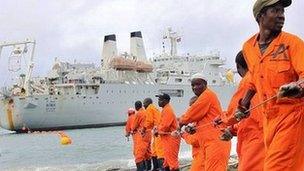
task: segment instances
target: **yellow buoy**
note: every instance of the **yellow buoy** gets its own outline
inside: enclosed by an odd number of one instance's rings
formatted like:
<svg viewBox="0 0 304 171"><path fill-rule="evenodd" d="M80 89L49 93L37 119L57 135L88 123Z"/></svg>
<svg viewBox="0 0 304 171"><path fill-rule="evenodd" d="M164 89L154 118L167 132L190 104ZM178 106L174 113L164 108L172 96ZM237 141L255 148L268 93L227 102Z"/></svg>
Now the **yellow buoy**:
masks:
<svg viewBox="0 0 304 171"><path fill-rule="evenodd" d="M71 139L69 137L65 136L64 136L60 138L60 143L63 145L67 145L71 144Z"/></svg>
<svg viewBox="0 0 304 171"><path fill-rule="evenodd" d="M72 141L70 137L63 132L62 131L58 132L58 133L60 137L60 143L63 145L68 145L72 143Z"/></svg>

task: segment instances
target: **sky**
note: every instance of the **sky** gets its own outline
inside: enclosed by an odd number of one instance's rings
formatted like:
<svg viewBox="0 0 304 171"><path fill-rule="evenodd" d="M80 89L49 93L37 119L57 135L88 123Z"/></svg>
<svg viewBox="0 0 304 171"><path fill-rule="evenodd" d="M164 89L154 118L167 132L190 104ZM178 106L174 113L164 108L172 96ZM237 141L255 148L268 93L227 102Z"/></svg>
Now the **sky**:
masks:
<svg viewBox="0 0 304 171"><path fill-rule="evenodd" d="M116 34L117 38L117 45L120 52L129 51L129 34L133 31L142 31L146 52L148 57L161 53L162 49L162 35L169 26L180 33L182 37L182 42L178 44L178 53L183 54L187 53L194 54L208 54L208 52L215 49L219 51L222 58L227 59L227 67L234 67L234 58L236 54L241 48L243 42L258 31L257 23L255 22L252 11L254 0L153 0L58 0L0 0L0 42L9 41L25 40L25 38L35 39L37 43L36 47L34 75L44 76L50 69L56 57L64 61L74 61L90 63L95 63L98 67L101 56L101 49L104 35L111 34ZM303 39L304 37L304 25L303 21L304 13L304 0L296 0L291 6L287 8L285 13L286 19L284 30L297 35ZM7 64L7 60L3 55L0 59L1 68Z"/></svg>

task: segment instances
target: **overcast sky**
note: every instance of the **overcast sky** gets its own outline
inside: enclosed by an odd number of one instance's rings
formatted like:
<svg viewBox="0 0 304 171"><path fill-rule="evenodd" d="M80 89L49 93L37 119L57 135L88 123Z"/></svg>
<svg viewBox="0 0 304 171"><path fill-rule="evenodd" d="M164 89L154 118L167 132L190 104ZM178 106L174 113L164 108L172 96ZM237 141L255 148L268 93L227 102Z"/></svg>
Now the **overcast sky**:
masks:
<svg viewBox="0 0 304 171"><path fill-rule="evenodd" d="M159 54L161 50L162 34L167 27L171 27L182 34L182 41L179 45L179 53L206 53L210 50L215 49L219 50L222 58L227 58L228 66L232 67L235 54L239 51L243 42L250 36L257 32L258 28L252 13L253 0L152 0L51 0L0 0L0 41L19 40L23 40L26 38L34 38L37 42L35 60L35 75L40 74L42 77L50 69L55 57L71 62L75 59L80 62L93 62L98 66L101 56L101 48L104 35L115 33L117 37L118 51L129 51L129 33L132 31L142 31L147 54L150 57L154 53ZM295 34L304 39L304 26L303 22L304 14L304 0L295 0L292 5L286 9L286 21L284 30ZM1 64L8 63L1 58Z"/></svg>

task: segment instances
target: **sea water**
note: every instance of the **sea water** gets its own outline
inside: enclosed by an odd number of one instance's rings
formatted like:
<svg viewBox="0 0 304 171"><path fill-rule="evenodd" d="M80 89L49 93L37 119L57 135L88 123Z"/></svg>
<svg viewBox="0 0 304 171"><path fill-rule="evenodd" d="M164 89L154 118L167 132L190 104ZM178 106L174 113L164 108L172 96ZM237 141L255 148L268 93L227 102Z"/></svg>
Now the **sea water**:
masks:
<svg viewBox="0 0 304 171"><path fill-rule="evenodd" d="M132 153L132 138L129 142L124 135L124 127L109 127L105 128L83 129L68 130L63 131L72 138L72 144L68 145L60 145L60 138L57 132L46 132L18 134L0 129L0 170L25 170L47 171L68 170L91 171L98 170L102 171L109 170L114 170L120 168L125 169L134 168L135 166ZM182 143L179 155L180 160L187 161L191 160L191 147L182 141ZM231 152L235 154L235 141L234 139Z"/></svg>

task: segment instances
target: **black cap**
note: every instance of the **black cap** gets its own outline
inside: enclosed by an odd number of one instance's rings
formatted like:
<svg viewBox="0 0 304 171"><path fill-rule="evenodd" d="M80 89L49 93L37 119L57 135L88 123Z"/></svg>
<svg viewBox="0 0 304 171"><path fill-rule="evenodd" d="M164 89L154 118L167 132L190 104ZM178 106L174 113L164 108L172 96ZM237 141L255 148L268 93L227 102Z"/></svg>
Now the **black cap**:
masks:
<svg viewBox="0 0 304 171"><path fill-rule="evenodd" d="M169 95L165 93L161 93L163 94L159 94L155 96L158 97L158 98L170 101L170 99L171 99Z"/></svg>

